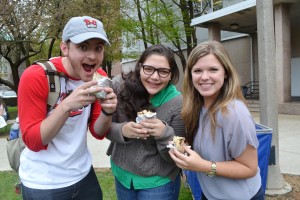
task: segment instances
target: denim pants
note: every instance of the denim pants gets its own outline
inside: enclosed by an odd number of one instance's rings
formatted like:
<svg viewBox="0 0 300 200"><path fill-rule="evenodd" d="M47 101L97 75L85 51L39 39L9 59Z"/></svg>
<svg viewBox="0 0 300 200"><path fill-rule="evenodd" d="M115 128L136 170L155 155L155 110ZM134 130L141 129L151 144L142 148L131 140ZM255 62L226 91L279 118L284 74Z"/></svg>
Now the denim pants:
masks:
<svg viewBox="0 0 300 200"><path fill-rule="evenodd" d="M29 188L23 185L22 188L22 196L23 200L102 200L102 191L98 181L94 170L92 166L87 176L78 182L70 186L62 188L54 189L37 189ZM61 177L56 177L59 178Z"/></svg>
<svg viewBox="0 0 300 200"><path fill-rule="evenodd" d="M180 175L178 175L174 181L170 181L170 182L162 186L153 188L145 189L134 189L132 184L130 189L128 189L121 184L120 182L115 179L116 192L117 194L118 200L178 200L179 193L180 189Z"/></svg>

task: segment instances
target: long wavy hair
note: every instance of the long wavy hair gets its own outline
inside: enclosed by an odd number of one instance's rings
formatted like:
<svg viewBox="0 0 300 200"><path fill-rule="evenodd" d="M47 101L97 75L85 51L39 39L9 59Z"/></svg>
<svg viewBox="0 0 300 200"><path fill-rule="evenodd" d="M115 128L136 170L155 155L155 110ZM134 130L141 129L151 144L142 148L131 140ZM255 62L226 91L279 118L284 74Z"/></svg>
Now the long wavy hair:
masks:
<svg viewBox="0 0 300 200"><path fill-rule="evenodd" d="M223 85L220 90L219 94L215 101L209 106L207 113L209 118L211 122L211 127L213 138L214 138L216 127L218 125L216 121L216 114L220 109L222 113L224 113L228 104L234 99L238 99L242 101L246 104L244 97L242 94L240 80L238 75L235 69L227 52L222 44L216 41L208 41L200 44L194 48L188 58L184 76L183 85L183 106L181 114L183 120L187 129L187 134L186 138L188 143L192 145L197 132L199 126L199 122L200 112L204 104L204 100L202 95L196 90L193 84L191 71L192 69L199 59L209 54L213 54L219 61L222 65L225 71L226 77Z"/></svg>
<svg viewBox="0 0 300 200"><path fill-rule="evenodd" d="M155 55L164 56L167 60L169 64L171 72L171 78L169 83L177 84L179 77L179 70L172 50L162 45L158 44L159 45L154 45L147 48L142 54L137 62L133 71L131 71L127 74L122 73L122 77L125 83L123 88L117 97L125 104L123 108L126 114L128 119L133 120L137 117L137 112L146 109L150 110L154 110L151 105L149 100L150 96L148 92L143 85L141 81L140 74L141 67L146 60L150 55Z"/></svg>

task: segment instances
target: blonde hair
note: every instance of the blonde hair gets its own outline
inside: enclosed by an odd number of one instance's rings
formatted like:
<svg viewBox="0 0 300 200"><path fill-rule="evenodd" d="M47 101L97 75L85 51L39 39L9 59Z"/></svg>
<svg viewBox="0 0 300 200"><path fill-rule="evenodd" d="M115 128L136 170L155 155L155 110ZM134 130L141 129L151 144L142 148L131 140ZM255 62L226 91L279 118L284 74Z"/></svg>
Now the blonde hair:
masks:
<svg viewBox="0 0 300 200"><path fill-rule="evenodd" d="M222 44L216 41L208 41L200 44L195 47L192 51L188 58L184 76L183 85L183 106L182 110L181 115L186 127L187 131L187 141L191 146L199 126L199 122L200 112L204 104L203 96L195 89L192 80L192 76L191 71L192 69L199 59L209 54L213 54L219 61L222 65L225 71L226 77L224 83L216 100L209 107L207 112L208 116L211 121L211 128L213 136L214 137L217 124L216 121L216 114L220 109L222 113L224 113L228 104L234 99L238 99L242 101L246 104L245 100L242 94L240 80L238 75L229 57L227 52Z"/></svg>

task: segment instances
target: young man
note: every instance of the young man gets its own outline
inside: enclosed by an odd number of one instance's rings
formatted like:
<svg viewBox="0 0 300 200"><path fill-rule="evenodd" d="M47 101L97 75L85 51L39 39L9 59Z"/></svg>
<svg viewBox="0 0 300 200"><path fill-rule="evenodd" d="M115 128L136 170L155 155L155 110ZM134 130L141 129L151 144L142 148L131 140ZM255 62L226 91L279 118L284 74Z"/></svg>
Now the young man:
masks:
<svg viewBox="0 0 300 200"><path fill-rule="evenodd" d="M103 139L109 130L111 123L111 114L115 111L117 102L116 96L111 88L94 87L98 82L91 79L96 71L102 75L106 75L104 71L98 68L102 64L104 53L104 45L109 44L103 25L99 20L85 16L71 18L64 28L60 47L64 57L57 57L50 60L56 67L58 72L66 74L67 78L60 78L61 86L60 96L53 110L47 111L47 100L49 93L48 81L43 68L37 65L33 65L26 69L22 75L20 82L18 94L18 108L22 138L27 146L21 155L19 173L23 185L22 192L23 199L37 200L78 199L91 200L102 199L102 192L93 168L91 155L87 147L87 133L88 127L95 139ZM106 99L99 100L92 94L103 90L107 92Z"/></svg>

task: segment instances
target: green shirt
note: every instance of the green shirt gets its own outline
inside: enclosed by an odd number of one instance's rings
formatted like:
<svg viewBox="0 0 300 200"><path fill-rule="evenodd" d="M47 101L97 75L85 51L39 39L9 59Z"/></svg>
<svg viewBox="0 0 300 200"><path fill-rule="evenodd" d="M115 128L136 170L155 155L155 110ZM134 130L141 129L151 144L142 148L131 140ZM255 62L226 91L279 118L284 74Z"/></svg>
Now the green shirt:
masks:
<svg viewBox="0 0 300 200"><path fill-rule="evenodd" d="M117 180L125 187L129 189L131 188L131 182L132 182L134 189L144 189L158 187L164 185L169 182L170 182L170 179L167 177L154 176L146 177L139 176L135 174L129 172L121 168L114 164L112 160L110 160L111 164L111 168L114 175Z"/></svg>
<svg viewBox="0 0 300 200"><path fill-rule="evenodd" d="M176 88L174 84L170 84L158 93L153 96L154 97L150 99L151 104L155 107L158 107L172 99L181 94Z"/></svg>

